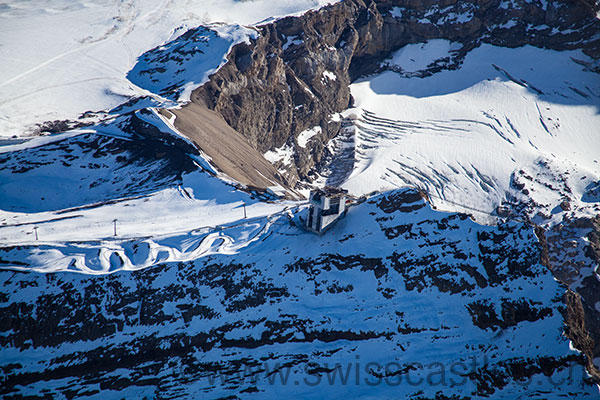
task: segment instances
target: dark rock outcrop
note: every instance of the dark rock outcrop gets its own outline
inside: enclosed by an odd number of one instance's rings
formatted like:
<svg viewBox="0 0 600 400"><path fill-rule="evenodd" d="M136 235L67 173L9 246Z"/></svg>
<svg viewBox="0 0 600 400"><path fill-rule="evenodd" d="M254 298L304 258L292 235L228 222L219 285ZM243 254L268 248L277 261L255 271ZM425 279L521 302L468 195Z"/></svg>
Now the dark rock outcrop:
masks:
<svg viewBox="0 0 600 400"><path fill-rule="evenodd" d="M229 62L211 77L210 81L193 93L192 100L220 113L230 126L244 135L250 144L262 153L286 145L295 147L293 165L284 166L288 173L288 183L293 185L298 178L304 178L313 165L320 162L326 150L325 144L340 131L340 120L331 116L347 108L352 101L348 85L359 76L381 70L380 62L392 52L407 44L440 38L462 43L463 47L456 58L444 66L432 66L430 74L442 68L456 68L466 53L483 42L500 46L517 47L528 44L551 49L582 49L591 56L600 57L600 39L594 35L600 28L600 20L595 18L594 5L588 2L558 1L540 2L514 1L510 7L498 0L474 0L469 2L396 0L347 0L298 17L289 17L258 27L260 36L250 44L238 44L229 55ZM296 139L301 132L317 126L321 126L322 134L304 147L296 145Z"/></svg>
<svg viewBox="0 0 600 400"><path fill-rule="evenodd" d="M597 250L597 240L600 224L600 216L593 219L582 218L570 223L568 221L555 227L549 234L542 228L538 226L535 231L540 242L541 252L541 263L549 268L557 278L566 285L572 284L574 278L579 278L579 270L590 265L597 265L600 261L600 254ZM576 291L567 288L564 297L565 307L562 312L567 326L565 334L573 341L575 347L585 354L588 371L596 380L600 380L600 371L593 361L600 353L600 323L596 306L600 301L600 282L596 277L596 273L583 278ZM571 243L573 236L577 237L572 230L574 226L594 227L587 235L590 243L586 249L586 254L589 258L586 263L578 260L577 254L572 252L565 257L565 247Z"/></svg>
<svg viewBox="0 0 600 400"><path fill-rule="evenodd" d="M394 398L405 392L407 398L428 399L486 397L508 398L518 393L539 393L583 399L594 398L598 392L583 374L584 357L568 350L568 341L563 335L563 288L539 262L541 250L529 225L511 222L495 227L477 225L463 215L432 212L417 191L400 191L374 197L353 208L326 236L318 237L275 219L267 240L255 240L235 254L215 254L189 262L164 262L147 269L94 276L71 273L42 274L0 270L0 395L8 399L30 396L54 398L102 397L154 398L272 398L284 389L290 397L333 397L347 389L350 397ZM331 378L338 364L352 371L350 385ZM400 224L411 225L390 241L384 231ZM281 384L276 370L290 376L289 385ZM357 370L361 373L359 384L353 380ZM420 379L422 384L412 385L410 378ZM318 379L323 383L318 388L310 385ZM435 374L442 367L447 377Z"/></svg>

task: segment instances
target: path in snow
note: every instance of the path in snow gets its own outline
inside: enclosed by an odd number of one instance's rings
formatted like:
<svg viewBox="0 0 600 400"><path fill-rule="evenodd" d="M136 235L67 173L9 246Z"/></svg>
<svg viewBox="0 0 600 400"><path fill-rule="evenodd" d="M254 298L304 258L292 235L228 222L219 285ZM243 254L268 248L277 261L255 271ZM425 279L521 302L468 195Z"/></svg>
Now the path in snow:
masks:
<svg viewBox="0 0 600 400"><path fill-rule="evenodd" d="M182 262L191 261L214 254L233 255L257 240L265 240L272 232L271 225L285 225L290 223L285 215L288 211L287 207L285 210L275 214L238 221L224 226L202 227L174 234L141 238L122 239L118 238L106 238L102 240L63 242L36 241L32 243L9 247L2 250L2 269L33 270L39 272L52 272L67 271L98 275L124 270L132 271L146 268L167 262Z"/></svg>

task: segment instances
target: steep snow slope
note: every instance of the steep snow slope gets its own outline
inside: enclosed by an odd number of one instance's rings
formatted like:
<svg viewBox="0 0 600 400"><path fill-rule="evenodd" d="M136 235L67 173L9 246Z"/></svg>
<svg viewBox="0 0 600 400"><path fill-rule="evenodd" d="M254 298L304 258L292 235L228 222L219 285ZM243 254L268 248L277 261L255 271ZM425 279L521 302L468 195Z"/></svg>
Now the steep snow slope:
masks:
<svg viewBox="0 0 600 400"><path fill-rule="evenodd" d="M0 5L0 71L0 136L19 136L34 133L41 128L34 125L57 120L76 120L83 112L110 110L132 97L151 94L127 81L126 75L142 53L180 35L190 28L202 24L217 22L252 24L271 17L296 13L332 2L325 0L287 0L274 3L266 0L247 2L232 0L148 0L138 1L108 0L100 2L54 0L56 1L35 0L29 1L11 0ZM221 61L228 47L224 47L222 56L215 58ZM44 125L41 130L52 128Z"/></svg>
<svg viewBox="0 0 600 400"><path fill-rule="evenodd" d="M184 102L190 99L191 91L205 83L209 76L213 73L227 61L226 57L233 46L239 43L249 43L250 38L256 38L257 32L238 25L213 25L209 27L199 27L185 33L173 41L143 54L134 67L127 75L128 79L135 84L154 93L159 94L172 100Z"/></svg>
<svg viewBox="0 0 600 400"><path fill-rule="evenodd" d="M233 251L228 241L238 233L230 224L257 225L255 218L277 213L293 204L285 202L271 203L260 201L258 196L237 190L239 185L219 179L227 177L215 173L210 163L189 144L177 136L153 114L142 111L118 117L109 122L78 131L40 138L0 148L0 245L4 251L14 252L10 262L3 258L2 265L20 268L28 263L36 270L45 272L72 270L89 273L106 273L121 269L140 269L168 260L190 260L218 248L223 252ZM128 245L144 237L144 245L136 243L133 250ZM115 219L118 237L114 237Z"/></svg>
<svg viewBox="0 0 600 400"><path fill-rule="evenodd" d="M401 49L393 59L395 72L389 71L358 81L351 86L356 108L346 112L348 126L344 133L330 143L330 148L335 155L330 168L324 172L326 182L341 185L356 194L408 185L422 188L430 194L432 202L442 209L467 211L482 219L504 202L513 200L518 191L511 183L519 172L534 176L551 175L555 170L565 182L563 190L534 183L527 194L540 205L538 210L550 215L566 196L581 215L591 215L598 210L598 202L583 200L588 187L600 178L600 80L597 73L588 72L582 63L590 60L578 51L559 52L530 47L512 49L483 45L470 51L459 70L447 70L422 78L412 76L419 71L423 75L438 60L451 56L453 52L438 54L440 48L452 49L452 44L436 45L410 45L411 49ZM425 68L415 69L413 48L419 48L426 53L420 66ZM560 178L548 176L549 182Z"/></svg>
<svg viewBox="0 0 600 400"><path fill-rule="evenodd" d="M1 394L7 397L43 394L53 397L126 398L156 397L165 398L278 398L285 397L414 398L424 399L485 397L508 398L597 398L597 388L586 381L581 357L569 348L560 311L563 289L539 262L540 254L532 229L523 223L489 227L478 225L464 215L435 212L428 207L417 192L404 190L377 196L349 210L348 216L322 238L291 225L286 216L275 217L256 239L252 226L246 227L247 237L237 237L238 247L232 255L214 254L187 262L163 262L139 272L124 271L97 277L66 273L43 274L0 271L0 331ZM130 252L149 253L146 243L142 240L129 247ZM25 249L18 248L1 253L3 261Z"/></svg>

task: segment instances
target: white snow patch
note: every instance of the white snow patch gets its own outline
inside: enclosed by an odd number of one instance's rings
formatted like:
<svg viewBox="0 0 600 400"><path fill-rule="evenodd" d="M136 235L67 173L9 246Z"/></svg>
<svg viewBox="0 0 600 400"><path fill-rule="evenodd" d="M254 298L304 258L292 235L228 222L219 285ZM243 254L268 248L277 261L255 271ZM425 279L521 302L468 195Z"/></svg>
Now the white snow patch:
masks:
<svg viewBox="0 0 600 400"><path fill-rule="evenodd" d="M319 125L310 129L304 131L300 133L297 139L297 142L300 147L305 148L308 143L313 137L322 133L322 129Z"/></svg>
<svg viewBox="0 0 600 400"><path fill-rule="evenodd" d="M502 9L507 9L516 8L516 6L513 0L509 1L504 1L500 3L498 7Z"/></svg>
<svg viewBox="0 0 600 400"><path fill-rule="evenodd" d="M538 31L550 29L551 28L547 25L543 24L538 26L534 26L530 24L529 24L527 28L529 30L534 30Z"/></svg>
<svg viewBox="0 0 600 400"><path fill-rule="evenodd" d="M286 39L286 43L283 44L282 49L284 51L291 47L292 46L299 45L303 43L303 39L299 38L296 36L288 36Z"/></svg>
<svg viewBox="0 0 600 400"><path fill-rule="evenodd" d="M387 60L383 62L384 65L400 67L405 72L417 72L425 69L431 64L438 60L449 56L451 52L455 51L461 48L462 44L442 39L436 39L423 43L413 44L407 45L397 51Z"/></svg>
<svg viewBox="0 0 600 400"><path fill-rule="evenodd" d="M324 78L329 79L327 80L335 81L337 80L337 76L333 72L329 71L323 71L323 74Z"/></svg>
<svg viewBox="0 0 600 400"><path fill-rule="evenodd" d="M517 25L517 20L513 19L511 19L505 23L497 26L499 28L505 29L509 29Z"/></svg>
<svg viewBox="0 0 600 400"><path fill-rule="evenodd" d="M274 150L267 151L264 155L265 159L274 164L275 163L280 162L284 165L291 165L293 156L294 154L294 150L292 146L286 143L281 147Z"/></svg>
<svg viewBox="0 0 600 400"><path fill-rule="evenodd" d="M335 113L330 116L330 122L340 122L342 118L342 115L339 113Z"/></svg>
<svg viewBox="0 0 600 400"><path fill-rule="evenodd" d="M441 22L444 23L465 23L470 21L473 17L474 16L472 12L465 12L460 14L454 13L449 13L445 15Z"/></svg>
<svg viewBox="0 0 600 400"><path fill-rule="evenodd" d="M395 18L399 18L398 19L402 18L402 10L404 10L400 7L393 7L390 11L390 15Z"/></svg>

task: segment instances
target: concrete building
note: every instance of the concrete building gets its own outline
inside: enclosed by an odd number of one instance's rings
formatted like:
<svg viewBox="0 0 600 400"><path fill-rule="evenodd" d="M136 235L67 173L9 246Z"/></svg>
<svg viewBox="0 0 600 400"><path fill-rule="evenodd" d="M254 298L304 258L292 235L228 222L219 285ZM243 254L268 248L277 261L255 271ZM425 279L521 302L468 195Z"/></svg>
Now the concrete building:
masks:
<svg viewBox="0 0 600 400"><path fill-rule="evenodd" d="M319 234L323 233L339 219L345 215L346 209L347 191L342 189L328 187L321 189L313 190L310 195L310 205L309 214L306 223L307 229Z"/></svg>

